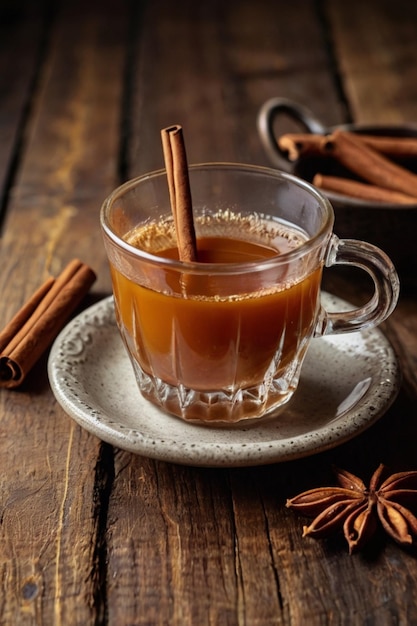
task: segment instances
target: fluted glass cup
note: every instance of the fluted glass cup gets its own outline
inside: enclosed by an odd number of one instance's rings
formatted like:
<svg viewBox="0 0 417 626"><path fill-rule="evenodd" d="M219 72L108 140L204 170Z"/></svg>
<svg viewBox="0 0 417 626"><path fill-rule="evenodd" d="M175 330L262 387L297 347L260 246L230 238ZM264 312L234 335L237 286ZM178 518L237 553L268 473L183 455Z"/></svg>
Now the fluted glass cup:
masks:
<svg viewBox="0 0 417 626"><path fill-rule="evenodd" d="M165 170L149 173L119 186L105 201L101 210L101 226L111 271L117 323L132 363L138 385L143 396L169 413L189 421L226 426L245 420L254 420L275 415L296 390L305 353L311 340L327 334L352 332L379 324L393 311L398 298L399 281L391 261L381 250L366 242L338 238L333 232L334 214L329 201L311 185L293 176L276 170L248 165L212 163L192 166L189 170L196 232L199 246L219 246L221 241L232 240L244 250L244 256L215 262L211 259L194 263L178 261L166 250L175 249L176 241ZM323 268L339 264L359 266L371 276L375 287L373 297L364 306L345 312L326 311L321 304L320 287ZM252 254L254 249L270 251L265 255Z"/></svg>

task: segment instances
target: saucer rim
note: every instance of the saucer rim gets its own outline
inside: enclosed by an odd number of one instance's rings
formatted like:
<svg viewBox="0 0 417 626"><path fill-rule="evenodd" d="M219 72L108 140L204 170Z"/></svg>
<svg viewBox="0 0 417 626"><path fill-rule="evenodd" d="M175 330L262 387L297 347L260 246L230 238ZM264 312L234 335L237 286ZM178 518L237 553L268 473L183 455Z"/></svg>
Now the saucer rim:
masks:
<svg viewBox="0 0 417 626"><path fill-rule="evenodd" d="M141 396L132 373L132 379L138 399L148 416L154 415L167 424L168 431L171 420L180 421L181 427L187 435L187 440L180 441L170 438L168 434L159 439L142 430L126 427L117 415L107 415L97 403L83 401L83 392L89 397L88 383L91 391L91 381L77 379L77 366L81 370L85 359L94 348L94 341L98 334L116 333L120 337L114 314L113 296L108 296L86 309L66 325L54 342L48 360L48 375L53 394L65 412L83 428L111 445L146 457L180 464L209 467L230 467L260 465L288 461L316 454L335 447L357 436L377 421L389 408L394 401L400 389L401 375L396 355L390 343L380 329L368 329L360 332L327 337L339 337L348 348L354 344L354 335L366 335L369 345L384 350L385 360L375 368L371 393L366 395L334 425L329 424L294 436L250 443L233 443L233 433L242 430L257 433L262 432L263 424L247 426L243 422L231 429L218 428L209 426L197 426L164 413ZM345 301L323 292L322 297L337 306L352 306ZM200 440L201 432L217 430L215 441L208 443ZM130 361L120 338L118 357ZM74 357L74 342L79 344L79 354ZM373 410L366 413L366 408L371 405ZM325 337L314 341L326 341Z"/></svg>

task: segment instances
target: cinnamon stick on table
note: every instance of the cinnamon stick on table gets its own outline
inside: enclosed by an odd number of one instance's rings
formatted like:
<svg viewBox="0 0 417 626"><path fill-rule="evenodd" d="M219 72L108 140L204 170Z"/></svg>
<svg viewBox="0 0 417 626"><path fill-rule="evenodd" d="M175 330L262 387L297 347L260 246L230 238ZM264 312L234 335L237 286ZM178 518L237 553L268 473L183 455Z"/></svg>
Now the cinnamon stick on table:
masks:
<svg viewBox="0 0 417 626"><path fill-rule="evenodd" d="M13 388L20 386L27 374L49 346L88 291L96 278L93 270L75 258L56 279L50 278L37 290L0 333L0 387Z"/></svg>
<svg viewBox="0 0 417 626"><path fill-rule="evenodd" d="M174 125L161 130L161 136L168 181L171 205L174 218L180 261L197 261L197 253L196 238L193 219L191 194L189 181L187 160L182 129L181 125Z"/></svg>

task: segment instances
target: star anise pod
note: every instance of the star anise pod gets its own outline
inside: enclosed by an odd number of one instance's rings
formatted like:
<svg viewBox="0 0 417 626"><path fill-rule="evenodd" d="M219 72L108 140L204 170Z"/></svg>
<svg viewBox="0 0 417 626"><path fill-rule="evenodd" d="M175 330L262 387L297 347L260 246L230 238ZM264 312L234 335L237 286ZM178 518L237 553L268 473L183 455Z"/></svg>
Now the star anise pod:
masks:
<svg viewBox="0 0 417 626"><path fill-rule="evenodd" d="M417 517L405 506L411 504L417 505L417 471L394 473L382 482L382 476L386 468L382 463L374 473L367 488L363 481L346 470L334 468L339 487L328 487L311 489L287 500L286 506L294 509L314 519L310 525L303 528L303 536L311 535L316 538L323 537L342 529L349 546L350 553L360 550L374 534L379 522L388 535L401 545L410 546L417 537Z"/></svg>

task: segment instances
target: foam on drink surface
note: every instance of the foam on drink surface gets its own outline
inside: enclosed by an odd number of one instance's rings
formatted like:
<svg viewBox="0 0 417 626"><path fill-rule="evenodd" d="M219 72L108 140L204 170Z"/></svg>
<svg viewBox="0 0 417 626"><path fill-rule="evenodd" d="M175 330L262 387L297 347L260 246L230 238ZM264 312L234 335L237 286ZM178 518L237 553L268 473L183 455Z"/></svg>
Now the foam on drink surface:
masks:
<svg viewBox="0 0 417 626"><path fill-rule="evenodd" d="M265 253L259 256L273 256L289 252L299 247L308 240L307 234L292 224L275 220L269 217L258 214L243 215L229 210L222 210L215 213L206 213L195 218L195 225L197 238L217 238L246 241L264 248ZM152 254L158 254L176 247L176 238L174 222L172 217L168 216L135 228L125 235L124 240L131 245ZM221 260L217 262L231 262ZM271 253L266 252L269 248Z"/></svg>

